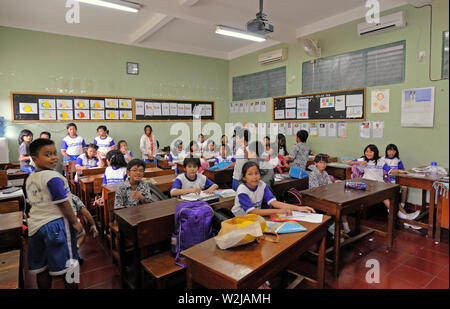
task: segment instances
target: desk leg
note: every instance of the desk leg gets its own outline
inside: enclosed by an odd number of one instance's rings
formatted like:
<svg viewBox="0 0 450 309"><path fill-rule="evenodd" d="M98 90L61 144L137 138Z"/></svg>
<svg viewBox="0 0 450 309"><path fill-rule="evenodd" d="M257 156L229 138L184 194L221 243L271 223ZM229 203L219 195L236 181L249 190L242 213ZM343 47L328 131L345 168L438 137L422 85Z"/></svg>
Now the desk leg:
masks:
<svg viewBox="0 0 450 309"><path fill-rule="evenodd" d="M193 285L192 270L191 264L189 260L187 260L186 267L186 285L187 289L193 289Z"/></svg>
<svg viewBox="0 0 450 309"><path fill-rule="evenodd" d="M428 232L428 237L431 238L433 237L434 227L435 226L434 222L434 218L435 200L435 190L432 185L430 191L429 189L430 194L429 201L429 213Z"/></svg>
<svg viewBox="0 0 450 309"><path fill-rule="evenodd" d="M120 260L119 266L120 270L120 275L122 284L122 288L127 288L126 280L125 280L127 276L126 271L126 264L127 264L125 248L125 237L123 233L119 228L118 240L119 248L118 248Z"/></svg>
<svg viewBox="0 0 450 309"><path fill-rule="evenodd" d="M338 277L339 268L340 248L340 243L341 221L341 214L340 209L337 209L335 220L335 224L334 243L335 252L334 261L334 277Z"/></svg>
<svg viewBox="0 0 450 309"><path fill-rule="evenodd" d="M318 260L317 273L317 278L318 288L322 289L324 288L325 268L325 259L326 249L325 251L326 245L326 233L328 232L325 232L325 236L321 239L320 243Z"/></svg>
<svg viewBox="0 0 450 309"><path fill-rule="evenodd" d="M442 217L442 210L443 198L440 194L438 197L437 205L436 218L436 223L435 240L436 242L440 242L441 241L440 232Z"/></svg>
<svg viewBox="0 0 450 309"><path fill-rule="evenodd" d="M389 209L388 230L388 246L391 247L393 246L393 236L395 224L395 220L397 215L398 209L398 192L395 193L389 200Z"/></svg>

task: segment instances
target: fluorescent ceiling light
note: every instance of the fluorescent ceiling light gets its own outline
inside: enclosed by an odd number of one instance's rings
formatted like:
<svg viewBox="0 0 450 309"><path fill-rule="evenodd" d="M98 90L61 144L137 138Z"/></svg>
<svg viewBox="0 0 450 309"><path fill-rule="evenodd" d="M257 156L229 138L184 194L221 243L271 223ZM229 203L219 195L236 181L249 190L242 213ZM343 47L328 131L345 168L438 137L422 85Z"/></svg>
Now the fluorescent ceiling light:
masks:
<svg viewBox="0 0 450 309"><path fill-rule="evenodd" d="M89 4L115 9L124 11L129 12L137 13L140 9L140 5L134 3L116 0L76 0L76 1Z"/></svg>
<svg viewBox="0 0 450 309"><path fill-rule="evenodd" d="M218 25L216 29L215 33L234 37L253 41L258 42L262 42L266 41L266 38L262 36L248 32L238 29L221 25Z"/></svg>

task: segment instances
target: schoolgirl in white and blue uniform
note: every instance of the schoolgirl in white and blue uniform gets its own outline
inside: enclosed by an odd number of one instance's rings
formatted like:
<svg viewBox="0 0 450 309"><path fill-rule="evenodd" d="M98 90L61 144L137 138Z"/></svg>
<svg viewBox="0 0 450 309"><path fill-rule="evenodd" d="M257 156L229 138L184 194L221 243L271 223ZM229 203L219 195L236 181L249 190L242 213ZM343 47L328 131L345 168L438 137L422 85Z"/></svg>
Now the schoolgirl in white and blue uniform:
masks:
<svg viewBox="0 0 450 309"><path fill-rule="evenodd" d="M85 142L82 136L77 135L77 126L73 123L69 123L66 128L69 134L62 140L61 147L61 151L64 157L65 162L71 161L75 161L83 152L83 150L86 146ZM70 158L66 158L67 155Z"/></svg>
<svg viewBox="0 0 450 309"><path fill-rule="evenodd" d="M78 172L81 171L77 169L78 165L80 167L94 168L98 166L99 161L96 156L98 147L94 144L91 144L87 145L87 151L80 155L76 160L75 167L77 171L74 181L78 183Z"/></svg>
<svg viewBox="0 0 450 309"><path fill-rule="evenodd" d="M404 166L402 162L399 157L399 152L397 146L393 144L389 144L386 148L384 160L385 160L385 164L383 168L385 172L387 182L395 183L396 182L396 178L394 176L390 176L390 172L393 170L405 170Z"/></svg>
<svg viewBox="0 0 450 309"><path fill-rule="evenodd" d="M103 180L103 184L120 183L124 181L127 175L126 172L127 171L126 167L127 165L124 158L122 153L118 150L113 150L109 152L106 157L109 166L105 169L105 172Z"/></svg>
<svg viewBox="0 0 450 309"><path fill-rule="evenodd" d="M108 152L113 149L115 145L114 141L112 137L108 136L109 132L106 126L102 125L97 128L97 133L100 135L94 138L94 144L98 146L98 151L101 158L105 157Z"/></svg>
<svg viewBox="0 0 450 309"><path fill-rule="evenodd" d="M379 151L376 145L371 144L366 146L364 150L364 156L358 159L357 162L366 162L366 164L363 168L364 172L363 179L368 179L377 181L384 182L384 171L385 159L379 156Z"/></svg>

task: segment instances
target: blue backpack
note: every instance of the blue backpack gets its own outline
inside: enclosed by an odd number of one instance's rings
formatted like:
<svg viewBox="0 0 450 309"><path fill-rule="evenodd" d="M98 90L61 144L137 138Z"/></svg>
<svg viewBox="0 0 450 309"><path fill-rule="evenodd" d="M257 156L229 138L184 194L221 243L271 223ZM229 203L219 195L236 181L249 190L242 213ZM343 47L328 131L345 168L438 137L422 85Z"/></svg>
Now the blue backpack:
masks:
<svg viewBox="0 0 450 309"><path fill-rule="evenodd" d="M178 205L175 212L175 230L173 234L171 243L172 247L172 252L176 255L175 260L176 265L185 266L176 262L180 259L180 252L206 240L213 236L212 229L212 220L214 215L214 211L209 205L209 204L203 201L197 201L193 202L183 202Z"/></svg>

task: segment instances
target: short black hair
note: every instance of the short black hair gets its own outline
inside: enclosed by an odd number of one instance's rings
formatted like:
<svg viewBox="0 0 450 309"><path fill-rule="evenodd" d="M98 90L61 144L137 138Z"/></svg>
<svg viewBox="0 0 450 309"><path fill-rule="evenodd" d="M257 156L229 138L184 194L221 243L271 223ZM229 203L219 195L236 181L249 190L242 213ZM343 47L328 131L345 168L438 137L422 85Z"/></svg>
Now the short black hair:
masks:
<svg viewBox="0 0 450 309"><path fill-rule="evenodd" d="M369 161L365 154L366 150L369 149L373 152L374 152L374 156L372 160L374 160L376 165L378 163L378 159L380 159L379 152L379 151L376 145L372 144L369 144L364 148L364 152L362 157L363 157L366 162Z"/></svg>
<svg viewBox="0 0 450 309"><path fill-rule="evenodd" d="M23 137L28 136L33 136L33 134L30 130L26 129L22 130L19 134L18 141L19 145L23 143Z"/></svg>
<svg viewBox="0 0 450 309"><path fill-rule="evenodd" d="M152 125L146 125L144 128L144 133L148 127L149 128L150 128L152 134L153 130L151 126Z"/></svg>
<svg viewBox="0 0 450 309"><path fill-rule="evenodd" d="M29 147L30 155L36 157L39 155L39 152L43 147L51 145L54 145L54 140L39 138L31 142Z"/></svg>
<svg viewBox="0 0 450 309"><path fill-rule="evenodd" d="M142 167L143 167L145 171L146 166L145 162L143 160L139 159L132 159L127 165L127 169L128 171L132 169L131 168L135 166Z"/></svg>
<svg viewBox="0 0 450 309"><path fill-rule="evenodd" d="M112 167L117 169L118 168L125 167L128 165L127 164L122 153L118 150L111 150L113 151L109 151L106 155L106 158L110 163Z"/></svg>
<svg viewBox="0 0 450 309"><path fill-rule="evenodd" d="M316 155L314 159L314 162L318 163L319 162L324 162L328 163L328 155L326 154L319 153L321 154Z"/></svg>
<svg viewBox="0 0 450 309"><path fill-rule="evenodd" d="M389 158L387 153L389 149L390 150L394 150L396 152L394 156L394 158L396 158L400 159L398 147L394 144L390 144L386 146L385 155L386 158Z"/></svg>
<svg viewBox="0 0 450 309"><path fill-rule="evenodd" d="M187 168L187 165L192 164L196 165L199 168L201 165L200 159L196 157L186 157L183 162L183 167Z"/></svg>
<svg viewBox="0 0 450 309"><path fill-rule="evenodd" d="M98 133L99 129L103 129L108 135L109 133L109 131L105 125L101 125L97 127L97 131Z"/></svg>
<svg viewBox="0 0 450 309"><path fill-rule="evenodd" d="M256 166L258 170L259 173L261 174L261 173L258 163L257 163L253 161L248 161L243 165L242 170L242 177L245 177L246 173L251 167Z"/></svg>
<svg viewBox="0 0 450 309"><path fill-rule="evenodd" d="M239 127L237 127L236 130L236 135L239 139L240 138L244 137L244 139L247 143L249 140L249 130L245 128Z"/></svg>
<svg viewBox="0 0 450 309"><path fill-rule="evenodd" d="M98 148L98 145L91 143L87 145L87 148L92 148L96 150L98 150L99 146Z"/></svg>
<svg viewBox="0 0 450 309"><path fill-rule="evenodd" d="M41 136L44 134L48 136L50 140L51 138L51 133L46 131L44 131L40 133L40 137Z"/></svg>
<svg viewBox="0 0 450 309"><path fill-rule="evenodd" d="M68 129L73 126L74 127L77 129L77 127L75 123L70 123L66 125L66 129Z"/></svg>
<svg viewBox="0 0 450 309"><path fill-rule="evenodd" d="M121 146L121 143L126 143L128 145L126 141L124 140L120 140L117 144L118 148L122 147Z"/></svg>
<svg viewBox="0 0 450 309"><path fill-rule="evenodd" d="M297 136L300 140L302 143L306 143L307 139L308 139L309 133L305 130L299 130L296 135L297 135Z"/></svg>

